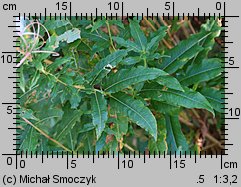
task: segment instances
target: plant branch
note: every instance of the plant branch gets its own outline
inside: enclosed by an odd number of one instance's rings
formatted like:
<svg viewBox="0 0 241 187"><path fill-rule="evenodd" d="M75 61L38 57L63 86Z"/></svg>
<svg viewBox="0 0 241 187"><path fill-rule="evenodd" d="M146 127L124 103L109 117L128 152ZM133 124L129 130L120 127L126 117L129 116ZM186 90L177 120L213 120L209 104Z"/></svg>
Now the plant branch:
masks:
<svg viewBox="0 0 241 187"><path fill-rule="evenodd" d="M41 134L54 143L65 150L65 151L72 152L69 148L66 147L62 144L56 140L51 137L46 133L37 127L32 123L25 118L23 116L22 118L25 122L31 126ZM76 154L75 151L74 153Z"/></svg>
<svg viewBox="0 0 241 187"><path fill-rule="evenodd" d="M112 47L114 50L115 52L116 50L116 49L113 43L111 32L110 26L108 21L106 21L106 23L107 27L110 40L110 43Z"/></svg>
<svg viewBox="0 0 241 187"><path fill-rule="evenodd" d="M216 144L219 148L224 149L224 148L218 140L208 133L204 135L206 136L205 137L211 141L211 142L215 143L215 146ZM195 129L195 127L191 122L186 120L183 118L179 116L179 121L184 124L188 126L189 128L194 129Z"/></svg>

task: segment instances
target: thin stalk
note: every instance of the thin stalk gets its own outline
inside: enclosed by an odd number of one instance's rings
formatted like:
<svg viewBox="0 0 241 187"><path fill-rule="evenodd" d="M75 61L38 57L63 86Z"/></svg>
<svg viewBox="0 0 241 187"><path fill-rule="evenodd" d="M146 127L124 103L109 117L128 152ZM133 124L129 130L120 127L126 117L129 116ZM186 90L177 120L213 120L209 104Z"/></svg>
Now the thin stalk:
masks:
<svg viewBox="0 0 241 187"><path fill-rule="evenodd" d="M112 38L110 26L108 21L106 21L106 23L107 27L110 40L110 43L112 47L114 50L115 52L116 50L116 49L113 43L113 39Z"/></svg>
<svg viewBox="0 0 241 187"><path fill-rule="evenodd" d="M143 59L144 63L144 67L147 67L147 62L146 58Z"/></svg>
<svg viewBox="0 0 241 187"><path fill-rule="evenodd" d="M151 27L153 31L157 31L157 30L151 23L151 22L144 17L143 20L143 22L144 20L146 24ZM165 46L169 49L173 48L174 47L170 44L163 38L162 40Z"/></svg>
<svg viewBox="0 0 241 187"><path fill-rule="evenodd" d="M22 118L25 122L31 126L41 134L54 143L65 150L65 151L72 152L69 148L66 147L62 144L48 135L48 134L43 131L36 126L25 118L23 116ZM76 154L75 151L74 154Z"/></svg>

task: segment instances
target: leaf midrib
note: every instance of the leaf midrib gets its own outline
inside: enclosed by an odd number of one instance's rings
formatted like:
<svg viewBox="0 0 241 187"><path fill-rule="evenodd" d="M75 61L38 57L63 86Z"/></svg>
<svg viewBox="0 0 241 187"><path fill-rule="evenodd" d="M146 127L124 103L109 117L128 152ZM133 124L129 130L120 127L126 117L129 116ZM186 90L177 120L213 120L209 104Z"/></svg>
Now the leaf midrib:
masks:
<svg viewBox="0 0 241 187"><path fill-rule="evenodd" d="M174 92L169 91L165 91L158 89L145 89L141 91L143 91L147 90L148 91L152 91L150 90L157 91L164 92L168 93L166 92L173 93L175 95L183 97L188 99L189 100L199 103L203 106L205 106L209 108L211 108L207 105L204 105L203 103L192 99L184 95L178 94Z"/></svg>
<svg viewBox="0 0 241 187"><path fill-rule="evenodd" d="M110 96L118 102L122 104L133 111L141 117L150 128L151 130L152 128L152 132L156 132L155 131L153 128L145 118L137 111L123 102L113 96Z"/></svg>
<svg viewBox="0 0 241 187"><path fill-rule="evenodd" d="M100 69L96 74L90 84L92 85L96 79L103 70L103 69L105 66L101 68ZM117 56L112 60L111 61L109 64L111 64L117 59L121 56L123 55L121 54L120 54ZM102 61L98 62L101 63L101 62Z"/></svg>
<svg viewBox="0 0 241 187"><path fill-rule="evenodd" d="M191 45L185 50L183 51L178 55L164 67L162 69L164 70L168 67L182 55L186 52L192 47L205 38L212 33L209 33L207 34L195 42Z"/></svg>
<svg viewBox="0 0 241 187"><path fill-rule="evenodd" d="M71 122L74 121L77 116L77 113L76 113L73 118L69 121L65 127L56 138L57 139L59 139L65 130L68 128L69 124L73 123ZM73 127L75 124L74 122Z"/></svg>
<svg viewBox="0 0 241 187"><path fill-rule="evenodd" d="M173 129L172 123L170 118L168 115L168 117L170 128L172 135L173 138L172 138L175 144L175 149L178 149L175 135Z"/></svg>
<svg viewBox="0 0 241 187"><path fill-rule="evenodd" d="M203 74L204 73L217 69L221 68L220 67L217 67L213 68L206 70L201 71L190 75L180 80L180 82L182 82L187 79L190 79L192 77Z"/></svg>
<svg viewBox="0 0 241 187"><path fill-rule="evenodd" d="M98 131L100 132L100 126L102 123L102 117L100 107L97 96L96 92L93 94L95 94L95 98L98 109L98 110L100 121L101 124L99 125L97 124Z"/></svg>
<svg viewBox="0 0 241 187"><path fill-rule="evenodd" d="M218 103L222 103L222 101L220 101L215 98L209 96L203 95L207 98L209 98L209 99L214 101Z"/></svg>
<svg viewBox="0 0 241 187"><path fill-rule="evenodd" d="M140 77L144 76L142 75L138 75L130 77L129 77L125 79L123 79L119 81L116 82L105 89L106 91L110 89L112 87L118 84L120 84L125 81L129 81L128 80ZM150 75L154 75L158 73L148 73L146 74L145 75L145 76Z"/></svg>
<svg viewBox="0 0 241 187"><path fill-rule="evenodd" d="M141 44L143 50L144 48L145 50L145 47L142 42L140 37L135 26L133 24L133 28Z"/></svg>

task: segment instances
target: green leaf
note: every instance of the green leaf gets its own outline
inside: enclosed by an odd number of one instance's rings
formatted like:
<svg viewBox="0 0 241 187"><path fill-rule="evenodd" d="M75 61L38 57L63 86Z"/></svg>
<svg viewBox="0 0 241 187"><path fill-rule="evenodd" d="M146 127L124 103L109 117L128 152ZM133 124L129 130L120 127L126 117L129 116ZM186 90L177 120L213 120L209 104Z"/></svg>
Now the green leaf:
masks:
<svg viewBox="0 0 241 187"><path fill-rule="evenodd" d="M169 103L157 101L152 101L151 103L154 109L159 112L161 113L172 114L178 112L180 109L181 108L177 106Z"/></svg>
<svg viewBox="0 0 241 187"><path fill-rule="evenodd" d="M42 61L48 58L51 54L51 52L53 52L59 45L59 43L56 36L54 35L52 36L47 40L46 45L40 50L43 51L50 51L47 53L36 53L36 55L32 62L35 65L36 69L42 72L44 69L43 64L42 66Z"/></svg>
<svg viewBox="0 0 241 187"><path fill-rule="evenodd" d="M67 31L63 34L59 36L58 37L58 41L66 41L68 43L74 42L76 40L81 38L80 34L80 30L76 28L71 29L73 30L69 30Z"/></svg>
<svg viewBox="0 0 241 187"><path fill-rule="evenodd" d="M108 123L112 123L113 127L110 129L109 127L108 130L106 132L109 134L113 134L119 142L123 137L123 135L125 135L128 131L128 118L124 116L122 116L118 113L115 113L116 118L110 118L108 121Z"/></svg>
<svg viewBox="0 0 241 187"><path fill-rule="evenodd" d="M65 26L69 24L71 24L69 20L67 20L61 19L63 20L57 19L56 20L54 19L52 20L48 20L44 23L44 27L45 26L47 30L52 30Z"/></svg>
<svg viewBox="0 0 241 187"><path fill-rule="evenodd" d="M160 41L165 37L166 33L167 27L163 26L165 27L160 27L157 32L155 37L153 37L149 43L147 45L146 51L152 52L156 51L156 50L158 46Z"/></svg>
<svg viewBox="0 0 241 187"><path fill-rule="evenodd" d="M198 54L195 58L195 62L197 62L197 63L202 59L207 58L209 51L211 51L215 42L215 38L219 36L221 31L221 27L218 22L219 22L217 18L216 20L212 18L210 19L212 20L207 20L207 23L206 23L201 26L201 31L199 32L211 32L211 34L204 39L204 40L200 42L200 44L204 49L198 53Z"/></svg>
<svg viewBox="0 0 241 187"><path fill-rule="evenodd" d="M154 141L152 138L149 142L148 140L148 147L152 155L153 153L154 155L154 150L157 155L160 151L160 154L162 154L167 151L166 135L166 134L165 130L163 130L159 132L157 139L157 141Z"/></svg>
<svg viewBox="0 0 241 187"><path fill-rule="evenodd" d="M137 57L130 57L123 59L124 60L120 63L123 65L133 65L141 61L141 60L140 56L135 56Z"/></svg>
<svg viewBox="0 0 241 187"><path fill-rule="evenodd" d="M54 138L57 140L61 140L64 139L73 128L80 119L80 118L83 113L82 111L70 109L69 106L70 105L66 105L64 109L64 113L62 118L61 121L58 122L53 129L54 134Z"/></svg>
<svg viewBox="0 0 241 187"><path fill-rule="evenodd" d="M112 38L115 42L121 46L125 47L128 51L134 51L138 53L140 53L142 50L137 44L133 42L128 40L124 40L123 38L119 37L112 37Z"/></svg>
<svg viewBox="0 0 241 187"><path fill-rule="evenodd" d="M189 66L185 75L179 78L180 83L185 86L187 86L205 81L211 80L212 79L219 75L222 72L221 63L220 59L213 58L211 59L204 59L201 63L193 64Z"/></svg>
<svg viewBox="0 0 241 187"><path fill-rule="evenodd" d="M31 80L29 87L29 89L31 89L35 86L36 86L37 83L40 77L40 73L37 69L32 79Z"/></svg>
<svg viewBox="0 0 241 187"><path fill-rule="evenodd" d="M112 25L116 25L123 29L125 29L124 24L123 24L121 19L115 20L117 19L111 19L113 20L108 20L111 26Z"/></svg>
<svg viewBox="0 0 241 187"><path fill-rule="evenodd" d="M150 152L150 154L154 154L155 151L155 154L164 154L164 152L167 152L166 134L165 121L165 120L164 116L162 116L157 118L157 141L153 141L155 140L152 138L148 140L148 148Z"/></svg>
<svg viewBox="0 0 241 187"><path fill-rule="evenodd" d="M18 115L22 118L24 118L30 120L39 121L39 120L34 114L34 113L31 109L27 109L23 107L21 107L18 112L21 113Z"/></svg>
<svg viewBox="0 0 241 187"><path fill-rule="evenodd" d="M198 92L192 90L187 88L184 88L184 92L170 89L164 90L163 87L157 84L152 84L144 87L141 91L142 94L148 98L151 98L158 101L163 101L173 105L182 106L188 108L196 108L205 109L209 111L214 115L214 112L212 107L205 97Z"/></svg>
<svg viewBox="0 0 241 187"><path fill-rule="evenodd" d="M21 77L17 79L19 83L18 84L18 85L23 93L25 93L26 82L23 71L23 66L21 66L19 70L20 74L19 72L19 77Z"/></svg>
<svg viewBox="0 0 241 187"><path fill-rule="evenodd" d="M141 67L140 65L140 67L129 69L122 69L116 73L110 74L103 82L103 87L104 87L106 92L111 92L109 93L117 92L133 84L134 84L148 80L152 80L162 75L166 75L167 74L163 71L155 68L149 68Z"/></svg>
<svg viewBox="0 0 241 187"><path fill-rule="evenodd" d="M58 67L63 66L61 65L66 64L70 62L72 60L68 57L63 57L55 59L55 61L51 64L47 66L46 71L51 72L52 72L56 71Z"/></svg>
<svg viewBox="0 0 241 187"><path fill-rule="evenodd" d="M142 128L143 128L153 136L156 141L157 139L157 126L156 119L148 108L144 106L143 102L133 99L132 97L122 93L117 93L112 95L111 94L110 106L114 108L117 111L126 116L127 116L134 122Z"/></svg>
<svg viewBox="0 0 241 187"><path fill-rule="evenodd" d="M79 92L74 91L76 92L72 94L69 101L70 101L71 107L71 109L76 109L79 105L82 97L80 96Z"/></svg>
<svg viewBox="0 0 241 187"><path fill-rule="evenodd" d="M177 79L176 78L169 75L165 75L167 76L161 76L158 78L157 78L156 82L161 85L163 85L167 87L175 90L184 91L181 85Z"/></svg>
<svg viewBox="0 0 241 187"><path fill-rule="evenodd" d="M93 25L91 32L95 31L101 27L105 25L106 20L104 19L100 19L96 21Z"/></svg>
<svg viewBox="0 0 241 187"><path fill-rule="evenodd" d="M175 151L179 152L180 151L187 151L188 149L188 145L185 137L182 132L180 124L178 119L178 115L173 116L165 115L166 121L167 138L166 139L168 147L168 151L174 153Z"/></svg>
<svg viewBox="0 0 241 187"><path fill-rule="evenodd" d="M222 108L225 106L222 104L224 101L222 98L221 100L222 96L221 92L223 92L218 90L217 89L205 87L206 88L204 88L200 91L201 95L202 93L210 103L215 110L221 113L225 111Z"/></svg>
<svg viewBox="0 0 241 187"><path fill-rule="evenodd" d="M86 123L88 124L84 124L82 128L77 132L81 133L85 133L94 129L95 129L95 127L93 123Z"/></svg>
<svg viewBox="0 0 241 187"><path fill-rule="evenodd" d="M25 151L29 152L33 151L34 152L36 151L38 144L38 142L40 135L34 128L28 125L27 124L25 131L23 132L21 132L20 143L21 141L19 148L21 150L25 152Z"/></svg>
<svg viewBox="0 0 241 187"><path fill-rule="evenodd" d="M106 133L102 133L101 137L100 137L96 143L95 150L96 154L98 154L98 152L99 152L105 147L106 143L106 138L107 134Z"/></svg>
<svg viewBox="0 0 241 187"><path fill-rule="evenodd" d="M87 75L87 79L88 79L92 82L89 84L93 84L97 78L98 77L102 78L106 75L101 75L101 72L105 71L109 72L108 66L113 67L114 67L127 55L127 51L125 50L120 50L111 54L104 58L99 62L97 63L92 72Z"/></svg>
<svg viewBox="0 0 241 187"><path fill-rule="evenodd" d="M191 36L186 40L181 41L178 45L171 49L166 51L165 55L169 56L171 57L165 58L161 64L161 69L162 69L170 74L175 72L178 69L187 63L189 59L190 59L195 56L198 52L202 50L202 47L198 46L197 44L204 39L209 35L210 35L210 32L203 32L205 33L201 33L195 34Z"/></svg>
<svg viewBox="0 0 241 187"><path fill-rule="evenodd" d="M107 120L108 116L107 109L107 105L106 101L104 97L101 93L97 92L95 92L91 97L92 115L93 123L96 128L96 130L97 140L100 137L105 127L105 124Z"/></svg>
<svg viewBox="0 0 241 187"><path fill-rule="evenodd" d="M147 40L143 32L140 27L139 23L136 21L129 20L130 22L130 31L133 38L135 42L138 46L140 46L143 51L146 49L147 41Z"/></svg>
<svg viewBox="0 0 241 187"><path fill-rule="evenodd" d="M82 38L85 38L91 41L97 42L101 43L108 44L109 42L108 36L106 34L102 33L101 34L95 31L92 32L84 30L83 31L81 30L82 31L81 34Z"/></svg>

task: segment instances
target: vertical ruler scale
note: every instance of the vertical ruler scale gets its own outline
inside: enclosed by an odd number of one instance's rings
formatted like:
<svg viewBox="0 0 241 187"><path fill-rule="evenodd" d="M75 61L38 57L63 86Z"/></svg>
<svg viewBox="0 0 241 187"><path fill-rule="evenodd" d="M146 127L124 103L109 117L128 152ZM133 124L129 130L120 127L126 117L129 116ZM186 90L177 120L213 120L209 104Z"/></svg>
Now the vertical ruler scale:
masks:
<svg viewBox="0 0 241 187"><path fill-rule="evenodd" d="M240 100L235 101L240 92L237 87L240 77L236 77L239 67L240 56L236 53L241 44L234 27L236 23L240 23L237 7L238 3L221 0L216 2L212 0L194 4L187 0L182 2L172 1L135 2L117 1L90 2L86 1L80 2L76 0L68 1L46 1L33 3L26 0L1 3L1 19L4 19L2 26L7 34L1 36L1 52L2 56L1 73L1 82L3 87L1 114L3 118L1 141L2 149L1 164L5 169L1 171L1 185L8 186L45 185L49 186L70 185L76 186L83 185L114 186L132 185L136 186L157 185L170 185L205 186L239 186L240 170L237 166L240 161L240 139L238 133L241 129L237 126L240 116ZM170 21L176 16L180 21L185 17L189 20L195 19L201 22L215 16L222 20L221 43L222 62L223 68L222 74L223 82L222 94L223 106L221 136L219 147L223 147L220 152L216 150L215 154L208 155L204 152L178 151L150 152L139 150L130 151L121 153L112 151L103 152L87 151L80 152L67 150L63 151L54 150L37 152L29 151L22 151L19 147L20 137L19 131L22 127L19 121L20 108L19 97L20 70L17 64L24 61L19 57L20 51L15 49L20 47L21 43L19 39L21 32L20 20L48 20L85 20L97 20L97 17L101 19L114 20L120 16L122 20L137 17L142 20L152 20L156 16ZM42 130L41 135L50 139L53 143L57 143L59 147L66 148L62 143L55 140ZM31 121L26 121L31 125ZM233 130L234 125L236 130Z"/></svg>

